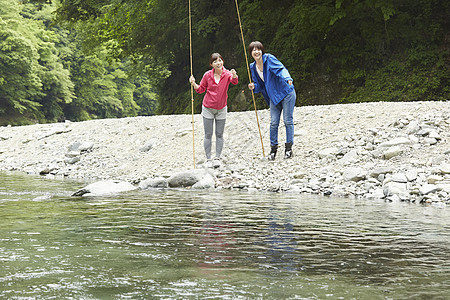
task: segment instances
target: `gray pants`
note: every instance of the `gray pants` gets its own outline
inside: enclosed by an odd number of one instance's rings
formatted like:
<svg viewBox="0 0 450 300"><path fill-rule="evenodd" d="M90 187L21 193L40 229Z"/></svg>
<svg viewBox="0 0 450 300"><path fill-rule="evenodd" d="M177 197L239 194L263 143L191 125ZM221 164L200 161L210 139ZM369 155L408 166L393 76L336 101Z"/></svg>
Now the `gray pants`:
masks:
<svg viewBox="0 0 450 300"><path fill-rule="evenodd" d="M224 142L223 136L225 125L226 119L210 119L203 117L204 130L205 134L204 139L204 146L205 152L207 159L211 159L212 136L213 134L214 120L215 124L216 148L216 156L214 157L220 158Z"/></svg>

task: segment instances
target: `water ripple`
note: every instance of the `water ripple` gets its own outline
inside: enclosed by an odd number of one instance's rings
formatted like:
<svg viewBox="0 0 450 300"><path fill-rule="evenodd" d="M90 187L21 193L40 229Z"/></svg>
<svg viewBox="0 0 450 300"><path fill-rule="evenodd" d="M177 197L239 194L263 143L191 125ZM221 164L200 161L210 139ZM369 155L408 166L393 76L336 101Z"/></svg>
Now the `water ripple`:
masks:
<svg viewBox="0 0 450 300"><path fill-rule="evenodd" d="M82 298L86 299L131 298L294 299L414 299L444 299L450 297L450 214L448 210L401 203L390 203L349 199L338 199L268 193L254 194L228 192L162 191L138 191L114 197L80 199L67 197L73 183L52 184L47 192L21 191L23 185L15 189L13 182L8 182L6 191L0 188L0 198L7 197L8 201L0 201L0 283L0 298Z"/></svg>

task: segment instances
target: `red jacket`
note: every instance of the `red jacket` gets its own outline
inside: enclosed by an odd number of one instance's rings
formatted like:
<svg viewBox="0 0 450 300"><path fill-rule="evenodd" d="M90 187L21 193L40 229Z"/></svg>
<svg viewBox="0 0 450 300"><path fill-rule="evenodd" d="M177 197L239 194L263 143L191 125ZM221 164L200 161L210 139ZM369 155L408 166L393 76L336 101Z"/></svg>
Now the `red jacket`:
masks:
<svg viewBox="0 0 450 300"><path fill-rule="evenodd" d="M218 110L224 108L227 104L227 92L230 82L235 85L238 83L238 77L232 79L232 73L228 70L223 67L223 70L218 85L215 81L214 76L214 69L205 72L197 90L196 91L200 94L206 91L203 101L203 106L214 109Z"/></svg>

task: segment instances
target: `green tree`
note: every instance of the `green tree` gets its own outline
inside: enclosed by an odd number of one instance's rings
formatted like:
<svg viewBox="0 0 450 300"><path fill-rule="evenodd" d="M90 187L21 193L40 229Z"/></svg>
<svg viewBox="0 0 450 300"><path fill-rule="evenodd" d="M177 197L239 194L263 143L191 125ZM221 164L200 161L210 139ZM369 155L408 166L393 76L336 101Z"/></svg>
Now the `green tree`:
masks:
<svg viewBox="0 0 450 300"><path fill-rule="evenodd" d="M273 36L273 41L268 36L269 45L289 67L293 71L295 82L300 82L300 101L305 104L323 104L341 102L368 101L441 100L449 97L445 82L448 75L445 56L448 56L448 49L445 45L446 18L449 4L445 1L421 0L417 1L405 0L401 1L381 0L364 1L354 0L330 0L321 2L304 0L305 1L292 1L288 16L278 24L279 28ZM413 63L412 56L427 58ZM393 78L397 82L387 89Z"/></svg>
<svg viewBox="0 0 450 300"><path fill-rule="evenodd" d="M90 34L90 39L85 42L91 45L102 42L115 57L120 58L131 56L139 57L147 61L146 70L153 70L148 75L150 79L157 83L159 113L185 113L190 112L190 100L188 78L190 73L189 68L189 53L188 8L185 0L150 1L138 0L133 2L115 1L110 1L107 6L105 1L86 1L81 8L74 10L75 0L64 0L58 11L59 19L75 22L83 22L88 23L92 33L101 34ZM228 66L236 68L241 63L242 51L240 47L240 56L236 56L236 46L239 42L238 25L233 1L212 1L201 0L193 2L193 20L196 24L193 32L194 56L194 68L195 76L200 79L203 74L209 67L209 55L213 52L220 52L225 58ZM199 99L196 103L197 112L202 107ZM233 22L229 22L232 15Z"/></svg>
<svg viewBox="0 0 450 300"><path fill-rule="evenodd" d="M286 65L294 79L298 95L298 104L324 104L344 102L370 101L439 100L448 99L448 44L446 40L448 24L449 2L441 0L319 0L240 0L240 5L244 31L246 41L259 40ZM59 20L88 23L92 33L89 42L94 43L102 42L113 55L121 58L133 56L158 62L155 66L167 69L171 74L154 72L152 77L158 80L159 105L157 110L161 113L185 113L190 111L190 98L187 80L189 73L189 43L187 2L180 0L137 0L132 2L96 0L83 1L80 5L79 0L63 0L58 11ZM234 107L234 101L242 98L242 89L248 100L246 68L239 38L239 29L233 0L192 0L194 60L194 74L198 79L208 67L207 59L210 53L217 51L223 54L227 66L236 68L241 78L240 86L230 89L230 106ZM199 111L200 101L196 101L196 110Z"/></svg>
<svg viewBox="0 0 450 300"><path fill-rule="evenodd" d="M155 63L145 64L149 60L136 54L121 56L114 52L117 47L113 47L114 40L98 45L90 38L94 25L86 21L69 28L64 28L59 24L55 24L53 18L56 4L49 1L14 1L0 0L0 50L0 124L17 124L37 121L42 122L53 122L66 119L77 120L85 120L93 118L122 117L153 114L156 109L155 76L150 77L146 74L164 73L160 65Z"/></svg>
<svg viewBox="0 0 450 300"><path fill-rule="evenodd" d="M59 103L70 103L73 98L73 86L70 80L69 73L63 66L58 57L58 52L55 46L56 37L54 33L46 29L42 21L30 17L29 11L32 7L15 2L0 0L1 9L0 28L0 95L1 105L0 116L19 116L41 120L55 120L62 115Z"/></svg>
<svg viewBox="0 0 450 300"><path fill-rule="evenodd" d="M36 112L40 104L34 100L42 95L41 90L42 84L38 74L39 65L37 63L39 56L36 46L37 42L35 36L26 36L27 32L21 22L20 10L18 6L6 0L0 0L0 11L1 11L0 24L0 115L18 115L27 113Z"/></svg>

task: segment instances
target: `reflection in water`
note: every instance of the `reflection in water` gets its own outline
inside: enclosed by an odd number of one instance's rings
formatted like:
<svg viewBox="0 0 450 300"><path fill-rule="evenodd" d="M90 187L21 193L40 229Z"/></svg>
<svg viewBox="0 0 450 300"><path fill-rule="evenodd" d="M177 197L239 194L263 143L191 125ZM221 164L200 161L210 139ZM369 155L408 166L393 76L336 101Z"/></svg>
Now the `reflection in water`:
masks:
<svg viewBox="0 0 450 300"><path fill-rule="evenodd" d="M179 191L137 191L114 197L74 198L69 195L83 185L77 182L50 180L44 178L0 174L0 298L75 298L79 299L146 298L284 299L289 298L312 299L405 299L450 299L450 215L449 210L401 203L310 197L289 194Z"/></svg>
<svg viewBox="0 0 450 300"><path fill-rule="evenodd" d="M266 262L261 265L269 270L272 268L281 269L288 271L297 271L297 267L301 266L301 254L296 250L298 249L297 245L296 236L294 233L294 226L293 224L294 218L292 209L285 209L279 210L272 208L268 211L266 234L263 239L261 246L266 249Z"/></svg>
<svg viewBox="0 0 450 300"><path fill-rule="evenodd" d="M201 210L205 213L199 218L198 230L196 230L195 245L199 254L198 263L199 268L202 275L218 275L218 271L227 267L228 262L232 261L232 250L234 242L232 225L222 218L224 213L222 208L219 203L211 202Z"/></svg>

